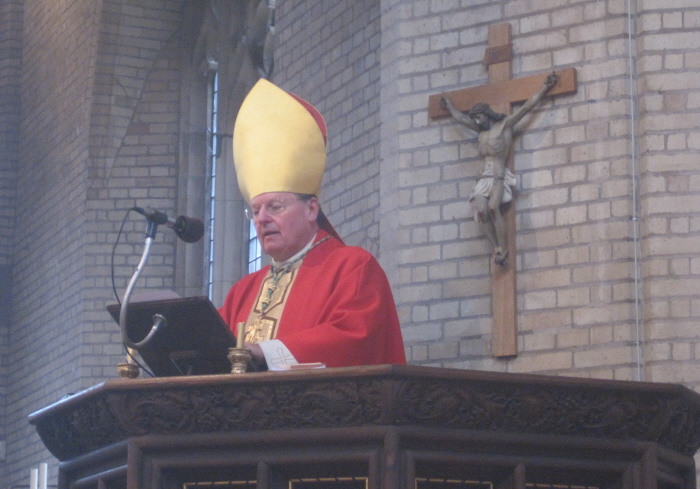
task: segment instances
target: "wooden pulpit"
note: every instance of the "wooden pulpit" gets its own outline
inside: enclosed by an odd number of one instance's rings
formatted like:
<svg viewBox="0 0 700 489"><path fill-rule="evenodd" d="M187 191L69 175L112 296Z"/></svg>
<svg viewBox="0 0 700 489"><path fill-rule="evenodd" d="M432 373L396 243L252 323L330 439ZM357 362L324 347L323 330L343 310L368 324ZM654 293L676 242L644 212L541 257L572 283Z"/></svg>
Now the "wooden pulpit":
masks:
<svg viewBox="0 0 700 489"><path fill-rule="evenodd" d="M377 366L299 371L107 381L49 406L29 416L47 448L60 460L58 489L161 489L228 488L317 489L348 488L385 489L542 488L563 487L645 489L694 488L696 477L693 456L700 445L700 395L680 385L597 380L407 366Z"/></svg>

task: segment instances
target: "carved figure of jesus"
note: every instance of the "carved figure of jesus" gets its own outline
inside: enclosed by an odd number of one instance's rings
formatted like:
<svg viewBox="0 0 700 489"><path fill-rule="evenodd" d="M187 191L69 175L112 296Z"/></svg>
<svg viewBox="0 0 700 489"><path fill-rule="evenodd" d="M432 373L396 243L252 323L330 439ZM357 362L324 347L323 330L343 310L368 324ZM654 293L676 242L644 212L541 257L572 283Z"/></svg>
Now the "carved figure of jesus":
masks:
<svg viewBox="0 0 700 489"><path fill-rule="evenodd" d="M506 225L500 209L503 204L511 201L516 180L514 174L506 167L511 149L513 137L513 128L521 119L538 105L547 93L557 84L559 77L552 72L546 79L539 91L534 94L521 106L510 115L496 113L486 104L476 104L466 112L459 111L447 97L441 97L441 105L447 109L455 120L464 126L478 133L478 151L484 162L484 169L470 196L470 202L474 208L477 221L481 230L488 238L493 246L494 263L503 267L507 266Z"/></svg>

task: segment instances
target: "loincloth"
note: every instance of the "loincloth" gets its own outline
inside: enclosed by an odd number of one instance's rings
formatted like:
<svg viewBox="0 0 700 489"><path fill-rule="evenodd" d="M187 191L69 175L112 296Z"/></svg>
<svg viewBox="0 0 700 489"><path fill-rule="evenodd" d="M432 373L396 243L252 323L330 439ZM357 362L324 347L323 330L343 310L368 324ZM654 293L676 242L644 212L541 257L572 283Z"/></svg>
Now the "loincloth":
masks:
<svg viewBox="0 0 700 489"><path fill-rule="evenodd" d="M490 198L496 177L492 171L484 171L474 187L469 198L469 202L473 201L476 196L484 196L482 197ZM506 168L503 175L504 187L501 203L506 203L511 201L513 197L513 189L516 184L516 177L510 170ZM475 209L475 219L477 213Z"/></svg>

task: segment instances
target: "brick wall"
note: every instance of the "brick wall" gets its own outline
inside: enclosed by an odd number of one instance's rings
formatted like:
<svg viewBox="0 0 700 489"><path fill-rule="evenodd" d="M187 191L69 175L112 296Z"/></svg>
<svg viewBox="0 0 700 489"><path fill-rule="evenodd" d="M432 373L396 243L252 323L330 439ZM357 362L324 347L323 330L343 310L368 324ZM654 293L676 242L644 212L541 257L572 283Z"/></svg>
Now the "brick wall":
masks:
<svg viewBox="0 0 700 489"><path fill-rule="evenodd" d="M14 218L14 209L16 166L18 143L19 97L21 54L21 24L22 18L21 7L18 2L6 1L0 3L0 38L2 42L0 46L0 113L0 140L3 148L0 154L0 265L11 265L12 243L12 234Z"/></svg>
<svg viewBox="0 0 700 489"><path fill-rule="evenodd" d="M0 78L0 142L2 149L0 153L0 312L0 387L0 419L5 419L7 394L7 356L9 352L9 334L11 322L12 246L12 240L14 225L16 172L18 141L19 102L21 51L21 41L22 37L21 24L22 19L21 6L17 1L0 2ZM0 423L0 451L4 456L5 436L4 423Z"/></svg>
<svg viewBox="0 0 700 489"><path fill-rule="evenodd" d="M642 95L639 102L639 136L643 224L642 229L644 262L643 266L648 375L650 380L680 382L700 390L700 377L697 367L700 355L697 345L699 335L697 326L700 315L700 262L698 245L700 229L700 169L698 165L698 151L700 147L700 43L697 34L700 23L700 4L687 0L676 2L651 2L640 12L637 69L639 74L638 85Z"/></svg>
<svg viewBox="0 0 700 489"><path fill-rule="evenodd" d="M124 358L117 326L104 309L106 304L115 302L110 281L110 256L124 212L134 205L155 207L172 214L176 209L179 142L181 62L183 58L181 1L160 0L145 2L37 2L30 0L24 4L24 33L19 166L17 175L16 226L14 236L13 320L8 357L8 390L5 426L7 437L7 463L0 467L1 488L28 482L29 468L47 460L55 477L57 463L43 447L33 426L28 425L26 416L64 396L116 376L116 364ZM175 237L164 226L158 233L148 264L137 289L174 288ZM116 286L120 296L141 255L146 220L132 213L116 252Z"/></svg>
<svg viewBox="0 0 700 489"><path fill-rule="evenodd" d="M96 6L88 2L29 2L24 3L21 103L23 117L19 125L19 157L16 188L17 192L13 266L13 315L8 362L8 396L6 409L7 461L3 468L3 484L26 482L30 465L50 458L25 418L29 413L77 389L82 293L80 282L84 249L82 233L86 159L84 135L87 127L84 115L89 109L88 88L90 81L90 38L94 36Z"/></svg>
<svg viewBox="0 0 700 489"><path fill-rule="evenodd" d="M634 300L634 255L631 187L633 180L630 155L631 122L627 38L627 16L623 2L579 2L573 5L554 3L480 2L465 10L458 2L415 2L397 5L395 15L402 33L396 83L399 88L399 194L398 299L412 363L506 371L519 371L629 379L635 376L634 330L637 306ZM513 77L572 67L578 69L578 94L547 101L521 123L522 133L514 145L517 178L517 257L511 257L518 271L519 357L499 361L490 355L492 298L490 290L490 245L478 228L467 200L483 166L477 154L476 135L450 120L428 121L426 108L428 95L488 82L482 61L488 25L506 21L512 25L514 48Z"/></svg>
<svg viewBox="0 0 700 489"><path fill-rule="evenodd" d="M89 147L91 156L85 209L86 227L85 273L84 284L86 288L82 367L81 381L84 388L115 375L115 365L125 359L117 325L106 312L105 306L116 302L110 280L110 256L121 222L129 208L149 206L176 216L179 142L181 45L181 2L164 0L145 4L141 1L104 3L96 70L97 74L93 95ZM160 226L146 267L134 293L145 292L155 289L174 289L175 236L166 226ZM143 250L146 219L132 211L126 224L115 255L116 289L121 298Z"/></svg>

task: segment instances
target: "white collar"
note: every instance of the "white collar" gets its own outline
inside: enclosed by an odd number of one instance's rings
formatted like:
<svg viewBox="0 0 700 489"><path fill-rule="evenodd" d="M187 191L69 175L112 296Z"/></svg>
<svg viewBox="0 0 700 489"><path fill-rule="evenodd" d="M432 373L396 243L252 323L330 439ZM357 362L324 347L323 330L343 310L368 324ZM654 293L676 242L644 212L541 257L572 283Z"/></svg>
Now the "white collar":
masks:
<svg viewBox="0 0 700 489"><path fill-rule="evenodd" d="M291 257L286 260L282 262L276 261L278 260L271 259L271 264L273 268L278 268L282 266L286 263L294 262L295 261L310 249L314 242L316 238L318 233L315 233L311 239L301 250Z"/></svg>

